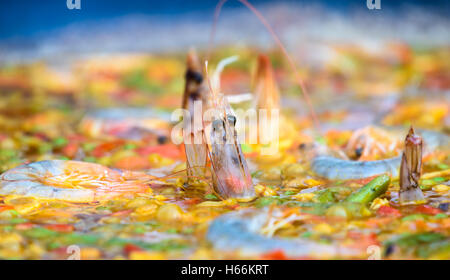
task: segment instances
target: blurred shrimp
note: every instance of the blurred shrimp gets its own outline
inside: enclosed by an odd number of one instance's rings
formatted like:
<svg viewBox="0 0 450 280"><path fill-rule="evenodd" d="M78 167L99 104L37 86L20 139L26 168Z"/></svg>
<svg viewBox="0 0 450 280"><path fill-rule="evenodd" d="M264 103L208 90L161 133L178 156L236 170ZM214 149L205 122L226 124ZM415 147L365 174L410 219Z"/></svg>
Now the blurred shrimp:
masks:
<svg viewBox="0 0 450 280"><path fill-rule="evenodd" d="M352 135L348 142L346 147L347 153L350 157L355 158L359 160L372 160L376 159L379 155L394 154L399 153L401 145L402 144L399 138L385 130L379 127L373 126L368 126L361 129L356 130Z"/></svg>
<svg viewBox="0 0 450 280"><path fill-rule="evenodd" d="M203 77L199 60L195 52L192 50L188 53L187 60L187 68L185 76L186 81L182 104L182 108L188 111L190 116L188 122L183 125L190 127L191 128L186 130L189 134L184 136L185 142L185 151L187 163L187 172L188 178L204 176L207 160L207 148L206 143L204 143L203 112L203 108L207 106L206 88L203 82ZM196 107L201 104L201 107ZM201 110L198 112L198 108Z"/></svg>
<svg viewBox="0 0 450 280"><path fill-rule="evenodd" d="M256 70L253 76L252 85L252 90L254 94L255 101L254 106L256 110L258 118L258 145L254 145L252 148L258 151L260 156L258 156L254 159L260 163L269 163L280 162L282 159L280 155L286 150L292 147L293 143L300 138L297 125L293 119L279 112L281 108L280 104L281 96L270 59L267 55L261 54L258 57Z"/></svg>
<svg viewBox="0 0 450 280"><path fill-rule="evenodd" d="M279 125L280 95L270 60L268 56L261 54L259 54L255 77L253 83L253 91L255 95L255 107L257 111L259 121L258 124L258 143L272 147L278 148L278 145L274 146L279 142ZM287 119L286 122L283 122L285 128L289 122ZM285 134L281 136L286 140L288 135ZM289 131L289 129L283 129L283 131Z"/></svg>
<svg viewBox="0 0 450 280"><path fill-rule="evenodd" d="M311 167L313 172L320 176L330 179L337 179L341 180L352 179L358 179L365 178L385 173L388 173L395 177L399 176L399 169L402 159L401 155L381 160L356 161L336 158L336 157L329 155L327 151L325 154L319 154L312 159ZM421 135L425 148L423 153L428 154L438 151L445 153L450 152L450 138L449 136L439 132L421 129L416 131ZM382 128L395 131L400 135L403 131L399 127L384 127Z"/></svg>
<svg viewBox="0 0 450 280"><path fill-rule="evenodd" d="M267 55L260 54L258 57L258 61L255 75L253 81L253 90L255 97L256 109L264 109L268 110L280 108L280 95L279 91L274 75L270 60Z"/></svg>
<svg viewBox="0 0 450 280"><path fill-rule="evenodd" d="M0 178L0 195L19 195L44 199L53 199L81 203L87 203L105 200L126 194L145 192L149 187L148 183L155 177L139 172L114 170L98 164L78 161L52 160L46 160L22 165L7 171Z"/></svg>

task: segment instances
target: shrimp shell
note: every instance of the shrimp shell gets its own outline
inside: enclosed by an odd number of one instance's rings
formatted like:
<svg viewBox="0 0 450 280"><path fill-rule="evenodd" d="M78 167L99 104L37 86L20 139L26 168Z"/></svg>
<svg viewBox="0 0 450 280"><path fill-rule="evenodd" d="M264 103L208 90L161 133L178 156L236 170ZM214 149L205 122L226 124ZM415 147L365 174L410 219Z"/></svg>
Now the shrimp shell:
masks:
<svg viewBox="0 0 450 280"><path fill-rule="evenodd" d="M98 164L76 161L54 160L46 160L22 165L7 171L3 173L0 179L0 195L17 195L47 199L53 199L74 202L85 203L108 199L121 194L141 192L148 189L148 185L135 181L126 181L128 173L117 170L113 170ZM80 180L80 185L88 183L89 188L81 187L68 188L60 187L57 183L63 183L69 172L75 172L76 179ZM99 179L87 182L89 178L95 177Z"/></svg>

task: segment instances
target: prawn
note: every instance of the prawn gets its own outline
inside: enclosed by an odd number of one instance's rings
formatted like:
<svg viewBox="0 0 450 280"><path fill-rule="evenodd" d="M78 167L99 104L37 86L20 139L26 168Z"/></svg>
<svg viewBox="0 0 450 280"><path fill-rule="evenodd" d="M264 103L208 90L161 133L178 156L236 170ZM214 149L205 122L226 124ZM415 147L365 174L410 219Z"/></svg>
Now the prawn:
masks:
<svg viewBox="0 0 450 280"><path fill-rule="evenodd" d="M256 72L254 76L253 86L253 90L255 97L255 102L254 106L257 112L259 120L258 127L259 132L258 137L258 142L269 148L268 152L279 150L278 137L287 138L289 133L291 130L289 125L291 122L281 116L282 119L281 124L279 115L280 105L280 93L274 76L274 72L269 57L266 55L260 54L258 57ZM263 152L267 148L262 148L262 153ZM261 121L265 119L267 120L265 122ZM280 130L282 134L280 136Z"/></svg>
<svg viewBox="0 0 450 280"><path fill-rule="evenodd" d="M22 165L7 171L0 176L0 195L17 195L47 199L53 199L81 203L87 203L106 200L126 194L144 192L150 188L148 184L154 177L144 173L111 169L99 164L78 161L66 160L45 160Z"/></svg>
<svg viewBox="0 0 450 280"><path fill-rule="evenodd" d="M187 131L188 135L185 135L185 142L184 142L186 158L187 172L188 178L204 176L207 162L207 148L203 141L205 137L204 135L203 122L203 109L196 114L196 105L199 101L202 106L201 108L205 108L207 104L206 88L204 84L203 76L201 72L201 68L199 60L195 52L192 50L188 53L187 60L187 68L185 76L185 88L181 107L189 112L189 118L185 121L184 126L185 128L190 127ZM196 122L195 124L196 116L201 115L200 124L199 126Z"/></svg>
<svg viewBox="0 0 450 280"><path fill-rule="evenodd" d="M250 172L239 142L236 127L236 118L229 104L223 94L217 93L219 86L219 76L221 71L225 65L236 60L235 56L222 61L219 64L213 76L213 85L208 78L208 84L210 92L210 101L213 111L211 122L210 140L208 146L208 154L211 164L211 170L214 189L224 198L247 198L254 197L255 193ZM207 73L207 60L205 63Z"/></svg>
<svg viewBox="0 0 450 280"><path fill-rule="evenodd" d="M195 124L195 119L184 119L183 128L191 127L184 136L185 151L187 162L187 179L204 177L209 158L213 189L223 198L233 197L238 198L254 197L254 191L251 176L237 136L236 127L236 119L225 96L216 92L220 87L220 73L226 65L236 60L237 56L222 60L218 65L212 79L212 83L208 80L210 96L206 94L208 89L203 83L203 78L196 54L192 51L188 54L187 63L187 69L185 77L186 82L182 105L183 109L187 110L191 118L199 113L196 104L201 103L201 125ZM212 123L212 129L207 136L205 123ZM203 119L203 114L207 112L213 118L207 121Z"/></svg>
<svg viewBox="0 0 450 280"><path fill-rule="evenodd" d="M253 85L253 89L255 96L256 109L280 109L280 96L278 86L275 80L272 66L269 57L265 55L261 54L258 57L257 69L254 78Z"/></svg>
<svg viewBox="0 0 450 280"><path fill-rule="evenodd" d="M332 244L325 244L314 241L301 238L289 239L285 239L269 236L262 234L265 226L270 221L270 217L278 214L279 210L273 209L271 214L269 208L259 210L247 209L222 215L215 219L209 227L207 234L207 238L213 245L215 249L226 251L233 251L238 250L245 254L263 254L272 252L276 250L282 250L287 256L294 257L315 255L317 256L330 255L334 256L338 255L345 256L358 256L362 253L355 249Z"/></svg>
<svg viewBox="0 0 450 280"><path fill-rule="evenodd" d="M402 155L399 180L400 190L399 195L401 204L423 202L425 199L419 185L419 181L422 169L422 154L423 146L421 137L415 134L413 127L411 127L409 132L405 139L405 148Z"/></svg>
<svg viewBox="0 0 450 280"><path fill-rule="evenodd" d="M323 155L318 155L312 159L311 168L314 173L328 179L336 179L340 180L365 178L384 173L388 173L395 177L399 176L399 169L402 159L401 155L382 160L364 161L355 161L336 158L335 156ZM418 133L421 134L424 143L426 147L425 152L430 153L438 149L449 151L450 137L444 134L430 130L418 129ZM384 129L399 131L399 129L395 127L389 127Z"/></svg>

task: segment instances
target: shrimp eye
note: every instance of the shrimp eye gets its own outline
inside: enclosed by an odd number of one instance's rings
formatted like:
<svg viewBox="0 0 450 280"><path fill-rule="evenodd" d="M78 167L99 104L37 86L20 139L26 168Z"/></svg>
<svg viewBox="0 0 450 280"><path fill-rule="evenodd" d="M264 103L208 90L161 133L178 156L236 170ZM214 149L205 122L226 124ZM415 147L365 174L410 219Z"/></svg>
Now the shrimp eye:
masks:
<svg viewBox="0 0 450 280"><path fill-rule="evenodd" d="M201 97L199 92L194 92L190 94L189 99L191 99L193 101L200 100Z"/></svg>
<svg viewBox="0 0 450 280"><path fill-rule="evenodd" d="M222 130L224 126L224 124L222 120L220 119L216 120L214 120L212 124L213 129L215 132L218 131Z"/></svg>
<svg viewBox="0 0 450 280"><path fill-rule="evenodd" d="M226 141L226 133L225 124L224 120L220 119L216 120L214 120L212 124L212 133L214 133L215 137L218 137L222 139L221 141Z"/></svg>
<svg viewBox="0 0 450 280"><path fill-rule="evenodd" d="M236 117L232 115L227 115L227 119L229 124L232 124L232 126L235 126L236 122Z"/></svg>
<svg viewBox="0 0 450 280"><path fill-rule="evenodd" d="M194 80L197 84L201 84L203 80L203 78L202 74L196 71L188 70L186 73L185 78L189 80L190 79Z"/></svg>

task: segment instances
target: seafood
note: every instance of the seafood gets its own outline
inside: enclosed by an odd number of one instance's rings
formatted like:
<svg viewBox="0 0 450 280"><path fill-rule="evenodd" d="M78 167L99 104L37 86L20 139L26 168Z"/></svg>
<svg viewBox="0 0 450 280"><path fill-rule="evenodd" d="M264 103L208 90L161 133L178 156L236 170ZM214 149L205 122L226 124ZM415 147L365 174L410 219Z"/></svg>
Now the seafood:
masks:
<svg viewBox="0 0 450 280"><path fill-rule="evenodd" d="M80 124L80 130L87 135L92 137L111 136L128 139L138 139L147 134L152 134L162 138L168 136L171 125L170 122L170 114L155 110L151 108L125 108L116 108L102 109L88 113L83 119Z"/></svg>
<svg viewBox="0 0 450 280"><path fill-rule="evenodd" d="M383 154L391 154L399 151L399 147L402 141L387 131L379 127L373 126L368 126L361 129L356 130L352 135L348 142L346 148L347 152L352 158L356 158L361 161L363 160L366 161L376 159L378 155Z"/></svg>
<svg viewBox="0 0 450 280"><path fill-rule="evenodd" d="M207 234L207 238L213 245L215 249L227 251L239 250L242 254L263 254L278 250L282 250L287 256L296 257L315 255L320 256L327 255L340 256L346 256L357 255L358 251L353 249L342 247L338 245L326 245L313 241L300 238L292 239L284 239L267 236L260 233L265 225L269 222L271 215L274 216L281 213L271 213L268 208L260 210L254 210L248 209L230 213L220 216L213 221L210 226Z"/></svg>
<svg viewBox="0 0 450 280"><path fill-rule="evenodd" d="M261 147L261 154L275 154L279 148L279 138L290 139L292 130L291 123L282 116L280 121L279 111L280 107L280 93L274 76L274 72L269 57L260 53L258 61L253 83L253 90L255 97L255 106L258 116L258 142Z"/></svg>
<svg viewBox="0 0 450 280"><path fill-rule="evenodd" d="M211 133L211 150L210 152L211 166L214 187L224 198L233 197L250 197L254 196L254 191L251 176L247 166L247 163L241 149L237 136L235 128L236 119L233 115L227 114L226 116L216 117L213 121L213 127Z"/></svg>
<svg viewBox="0 0 450 280"><path fill-rule="evenodd" d="M185 76L186 83L181 107L189 112L189 116L183 116L188 118L184 120L184 131L186 131L188 135L184 135L184 141L186 157L187 171L188 178L204 176L207 159L207 148L204 142L203 113L203 108L206 108L207 104L206 87L203 82L203 77L199 60L195 52L194 51L190 51L187 58L187 68ZM200 108L196 107L201 104Z"/></svg>
<svg viewBox="0 0 450 280"><path fill-rule="evenodd" d="M370 126L365 128L358 130L353 134L346 148L349 151L358 151L359 161L338 158L330 155L327 149L326 149L312 159L311 166L312 170L318 175L331 179L357 179L364 178L384 173L388 173L396 177L400 173L398 172L401 160L401 156L396 156L391 158L380 160L370 160L380 153L392 154L400 151L401 139L391 133L400 134L401 129L398 127ZM268 58L261 55L258 61L258 69L255 81L254 90L256 94L256 108L269 110L279 108L279 96L277 87L273 76ZM450 137L438 132L426 130L418 130L423 135L427 153L430 153L439 148L449 149ZM288 122L282 120L281 125L285 127ZM283 138L289 137L284 133Z"/></svg>
<svg viewBox="0 0 450 280"><path fill-rule="evenodd" d="M395 177L399 176L399 168L401 161L401 156L398 156L382 160L366 161L355 161L344 159L340 159L332 156L324 155L318 155L312 159L311 168L314 173L320 176L330 179L357 179L364 178L384 173L388 173ZM430 153L438 149L448 150L450 143L450 137L435 131L423 130L417 130L419 134L421 134L426 148L426 152ZM396 128L388 128L391 129L398 129Z"/></svg>
<svg viewBox="0 0 450 280"><path fill-rule="evenodd" d="M417 202L424 201L424 197L422 192L419 186L419 181L422 169L422 141L421 137L415 134L413 127L411 127L409 132L405 140L405 147L404 151L402 155L402 159L400 169L400 174L399 178L400 190L399 195L401 204L405 204L411 202Z"/></svg>
<svg viewBox="0 0 450 280"><path fill-rule="evenodd" d="M279 109L280 105L280 96L278 87L276 82L274 76L273 70L268 56L260 54L258 58L258 63L256 73L254 79L253 85L255 96L256 109Z"/></svg>
<svg viewBox="0 0 450 280"><path fill-rule="evenodd" d="M255 32L258 22L247 12L232 8L221 21L226 30L240 31L238 44L228 44L227 32L218 38L221 46L196 54L192 51L186 56L183 46L204 41L206 27L196 12L192 18L180 16L180 24L170 24L159 33L164 36L143 36L148 40L163 44L164 50L147 42L133 42L136 36L126 36L138 25L147 22L157 27L163 17L125 18L124 25L110 24L120 33L107 32L86 49L54 56L47 51L42 61L31 52L13 54L10 59L21 59L17 65L0 66L0 102L0 172L0 201L0 259L368 259L450 259L450 157L443 151L449 138L436 132L415 130L423 137L423 162L420 153L420 143L410 136L405 146L406 129L394 126L407 124L447 132L445 124L450 112L443 95L449 95L448 63L450 56L448 45L416 47L400 39L393 50L388 35L368 40L347 34L346 23L337 27L346 37L337 41L336 28L312 30L292 27L289 19L301 18L306 28L327 20L320 8L262 5L261 13L245 0L239 0L259 18L277 44L269 44L267 34ZM373 167L357 166L343 173L338 164L327 166L334 174L360 172L357 177L366 177L368 171L378 176L356 180L331 180L315 175L310 165L313 159L324 156ZM418 182L426 202L406 201L409 189L419 192ZM285 50L268 21L274 21L289 46ZM204 67L204 57L218 65L210 80ZM230 55L240 55L241 61L219 74L235 57L219 60ZM64 75L40 75L46 67ZM385 169L399 173L400 180L384 173ZM287 49L296 50L295 60L286 53ZM58 36L71 43L77 36ZM315 121L311 103L319 108ZM80 125L80 114L91 108ZM69 34L86 34L70 27ZM386 160L378 170L376 160ZM333 16L331 25L341 20ZM430 100L432 92L439 101ZM135 54L145 48L145 55ZM168 108L178 108L169 115ZM116 46L111 39L120 38ZM420 44L423 36L413 41ZM107 55L119 51L123 55ZM44 50L53 49L49 43Z"/></svg>
<svg viewBox="0 0 450 280"><path fill-rule="evenodd" d="M214 85L214 90L210 81L208 81L211 94L211 105L213 109L212 120L212 128L210 134L210 144L208 148L208 152L211 163L211 171L213 179L213 185L216 191L224 198L234 197L237 198L246 198L254 196L254 190L251 175L248 168L246 160L243 154L236 130L236 118L233 113L229 104L222 94L215 92L219 87L218 82L221 69L228 63L234 61L234 58L224 60L219 64L213 77Z"/></svg>
<svg viewBox="0 0 450 280"><path fill-rule="evenodd" d="M115 170L106 167L99 164L77 161L53 160L46 160L22 165L7 171L1 175L0 184L0 195L19 195L27 197L33 197L45 199L53 199L74 202L84 203L105 200L118 196L131 193L145 192L149 187L145 180L151 180L151 176L141 173L127 171Z"/></svg>
<svg viewBox="0 0 450 280"><path fill-rule="evenodd" d="M213 183L213 187L222 198L237 197L250 197L254 196L254 192L251 177L237 137L236 126L236 119L226 98L221 94L216 94L220 87L220 81L219 76L223 68L229 63L233 62L236 58L234 57L225 59L220 62L213 77L213 82L208 81L211 93L210 98L206 94L206 89L202 83L203 79L196 54L191 51L188 56L187 62L186 83L182 106L190 113L190 118L184 123L184 127L190 126L189 135L185 136L185 148L187 163L187 172L188 178L204 176L208 154L211 164L211 171ZM212 110L212 128L210 132L210 146L207 145L208 141L205 131L203 116L205 106ZM200 123L195 123L195 118L201 113ZM199 112L196 106L199 101L201 106Z"/></svg>

